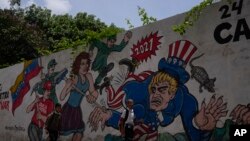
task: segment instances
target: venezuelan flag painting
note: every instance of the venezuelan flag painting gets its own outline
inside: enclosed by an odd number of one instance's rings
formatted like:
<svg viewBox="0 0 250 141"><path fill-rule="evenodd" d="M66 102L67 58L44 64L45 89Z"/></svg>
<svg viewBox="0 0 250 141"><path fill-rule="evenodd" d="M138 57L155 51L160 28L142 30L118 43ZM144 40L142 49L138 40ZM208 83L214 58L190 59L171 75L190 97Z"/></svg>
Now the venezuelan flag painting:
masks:
<svg viewBox="0 0 250 141"><path fill-rule="evenodd" d="M24 63L24 67L22 72L18 75L15 81L15 84L10 88L12 100L12 110L13 116L15 111L22 103L23 99L23 98L30 89L30 86L29 81L36 76L37 76L42 68L42 67L39 66L38 59L34 59L34 60L25 61Z"/></svg>

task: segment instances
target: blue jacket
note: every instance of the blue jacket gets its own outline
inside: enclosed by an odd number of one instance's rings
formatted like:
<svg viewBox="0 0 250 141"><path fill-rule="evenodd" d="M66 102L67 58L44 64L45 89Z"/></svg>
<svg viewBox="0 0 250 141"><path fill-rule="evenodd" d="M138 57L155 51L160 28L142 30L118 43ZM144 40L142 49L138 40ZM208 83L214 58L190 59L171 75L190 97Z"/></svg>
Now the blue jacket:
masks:
<svg viewBox="0 0 250 141"><path fill-rule="evenodd" d="M137 119L143 119L146 125L150 126L152 132L158 129L159 126L165 127L172 123L177 116L180 115L183 123L183 126L188 137L192 141L204 141L209 140L210 136L211 136L211 132L206 131L202 131L194 127L192 121L198 111L198 105L197 101L188 91L187 87L183 84L179 84L177 91L174 98L169 102L168 107L161 111L163 117L163 121L159 121L156 111L150 109L149 95L148 88L150 82L152 78L152 75L142 82L134 81L130 81L125 84L123 88L126 94L126 99L134 99L134 106L133 108ZM114 111L111 117L106 123L107 126L111 126L118 129L118 124L120 117L121 113L117 112L118 111Z"/></svg>

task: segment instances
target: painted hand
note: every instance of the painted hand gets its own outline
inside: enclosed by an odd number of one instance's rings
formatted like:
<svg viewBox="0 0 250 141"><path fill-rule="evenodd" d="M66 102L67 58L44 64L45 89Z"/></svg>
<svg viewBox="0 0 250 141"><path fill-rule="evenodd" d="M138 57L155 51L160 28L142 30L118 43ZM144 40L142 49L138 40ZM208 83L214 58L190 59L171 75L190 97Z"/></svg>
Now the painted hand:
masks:
<svg viewBox="0 0 250 141"><path fill-rule="evenodd" d="M124 41L127 42L129 41L132 36L132 32L131 31L127 31L124 36Z"/></svg>
<svg viewBox="0 0 250 141"><path fill-rule="evenodd" d="M242 105L240 104L236 106L230 114L230 117L232 117L232 120L235 120L237 124L250 124L250 103L246 106L247 105Z"/></svg>
<svg viewBox="0 0 250 141"><path fill-rule="evenodd" d="M101 124L101 129L104 130L105 126L105 122L111 117L112 113L110 110L106 110L105 107L101 108L99 107L95 107L95 109L91 112L88 120L89 126L91 128L91 132L93 131L97 131L99 127L98 128L99 124L100 122Z"/></svg>
<svg viewBox="0 0 250 141"><path fill-rule="evenodd" d="M87 95L86 96L87 102L89 102L91 104L95 102L97 98L98 97L93 96L95 95L89 94Z"/></svg>
<svg viewBox="0 0 250 141"><path fill-rule="evenodd" d="M215 95L213 95L209 102L207 106L206 105L205 101L202 102L201 108L199 112L195 117L194 120L197 126L202 130L213 130L215 127L217 122L221 117L225 117L226 116L228 111L226 111L227 105L227 103L223 103L222 95L221 97L219 97L216 101Z"/></svg>

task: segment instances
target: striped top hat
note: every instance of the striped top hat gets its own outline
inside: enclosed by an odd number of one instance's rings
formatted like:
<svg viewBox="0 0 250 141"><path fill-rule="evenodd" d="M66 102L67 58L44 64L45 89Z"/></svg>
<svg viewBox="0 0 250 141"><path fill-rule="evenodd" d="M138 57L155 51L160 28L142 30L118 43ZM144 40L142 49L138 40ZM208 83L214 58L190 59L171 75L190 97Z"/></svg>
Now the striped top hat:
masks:
<svg viewBox="0 0 250 141"><path fill-rule="evenodd" d="M158 68L161 72L162 71L169 73L172 76L176 78L179 82L184 84L185 83L189 80L190 77L188 73L185 69L186 66L189 61L194 53L196 52L197 48L197 47L187 40L177 40L169 45L168 59L164 58L163 58L159 61Z"/></svg>

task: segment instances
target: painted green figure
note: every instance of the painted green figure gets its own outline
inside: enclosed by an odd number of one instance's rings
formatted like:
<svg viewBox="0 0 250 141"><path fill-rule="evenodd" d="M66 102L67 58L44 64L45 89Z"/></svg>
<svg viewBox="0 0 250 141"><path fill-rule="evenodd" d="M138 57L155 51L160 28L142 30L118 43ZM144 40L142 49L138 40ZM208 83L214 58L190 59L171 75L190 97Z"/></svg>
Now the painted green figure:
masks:
<svg viewBox="0 0 250 141"><path fill-rule="evenodd" d="M127 31L124 36L123 40L121 41L119 45L117 45L115 44L116 40L116 36L111 36L107 38L107 43L97 40L92 43L89 49L89 52L92 57L93 55L93 51L96 46L97 50L97 54L92 64L92 68L90 68L94 71L98 71L99 74L95 80L95 87L99 87L98 86L104 77L108 75L106 74L113 69L114 65L114 63L107 63L108 56L109 56L111 52L120 52L125 48L128 43L128 42L132 36L132 32L131 31Z"/></svg>
<svg viewBox="0 0 250 141"><path fill-rule="evenodd" d="M39 94L43 94L43 90L44 91L41 86L43 85L43 83L48 81L52 82L52 89L49 91L51 92L49 97L54 103L54 104L58 103L58 99L56 93L56 85L60 83L64 78L68 72L69 71L65 68L60 71L55 72L55 67L57 64L56 60L55 59L51 59L53 60L50 60L47 66L47 68L48 72L46 74L42 73L41 75L41 79L43 79L34 86L34 91L38 93Z"/></svg>

